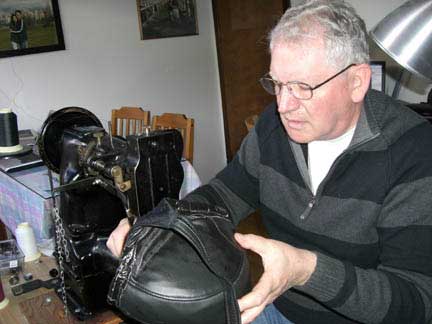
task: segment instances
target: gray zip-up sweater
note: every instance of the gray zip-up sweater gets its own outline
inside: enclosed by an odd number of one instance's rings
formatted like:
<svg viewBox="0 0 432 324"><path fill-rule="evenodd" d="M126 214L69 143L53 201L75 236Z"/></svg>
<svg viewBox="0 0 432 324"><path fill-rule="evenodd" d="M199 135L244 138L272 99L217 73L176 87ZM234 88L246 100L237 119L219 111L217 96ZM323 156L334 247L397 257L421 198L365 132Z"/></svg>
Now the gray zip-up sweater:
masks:
<svg viewBox="0 0 432 324"><path fill-rule="evenodd" d="M425 119L381 93L371 90L366 97L363 109L350 145L336 160L314 196L311 190L305 155L300 145L291 141L284 130L274 104L267 108L252 131L248 134L235 158L208 184L191 193L186 199L203 201L223 206L230 211L233 221L237 223L258 207L270 237L315 252L318 256L316 270L305 285L292 288L275 300L275 305L287 318L296 323L424 323L431 319L432 276L432 127Z"/></svg>

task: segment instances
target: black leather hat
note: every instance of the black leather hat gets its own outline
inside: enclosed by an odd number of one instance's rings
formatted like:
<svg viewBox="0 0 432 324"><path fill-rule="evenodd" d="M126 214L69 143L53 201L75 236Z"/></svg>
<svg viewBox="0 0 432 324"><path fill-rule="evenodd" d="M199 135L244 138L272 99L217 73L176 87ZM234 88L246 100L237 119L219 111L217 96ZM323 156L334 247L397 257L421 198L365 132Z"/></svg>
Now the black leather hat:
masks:
<svg viewBox="0 0 432 324"><path fill-rule="evenodd" d="M233 237L234 229L228 214L224 209L203 204L165 199L152 211L135 222L127 238L120 265L112 282L108 296L108 301L116 306L128 316L142 323L155 324L165 323L170 324L241 324L237 300L250 290L248 261L244 250L238 246Z"/></svg>

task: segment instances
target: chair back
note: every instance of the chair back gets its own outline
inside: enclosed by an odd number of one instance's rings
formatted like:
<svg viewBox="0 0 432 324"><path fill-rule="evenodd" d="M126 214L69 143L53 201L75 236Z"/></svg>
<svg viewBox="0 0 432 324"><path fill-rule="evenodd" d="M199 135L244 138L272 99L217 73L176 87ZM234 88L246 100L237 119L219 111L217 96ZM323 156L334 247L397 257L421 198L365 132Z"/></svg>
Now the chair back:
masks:
<svg viewBox="0 0 432 324"><path fill-rule="evenodd" d="M125 137L129 135L133 135L143 133L145 127L150 125L150 111L145 111L140 107L122 107L119 109L113 109L111 119L111 130L113 136L120 136Z"/></svg>
<svg viewBox="0 0 432 324"><path fill-rule="evenodd" d="M249 131L253 128L255 124L258 119L258 115L254 114L247 117L244 122L246 126L248 131Z"/></svg>
<svg viewBox="0 0 432 324"><path fill-rule="evenodd" d="M187 160L192 164L193 162L193 156L194 134L194 119L188 118L183 114L169 113L165 113L159 116L153 116L152 121L152 130L163 129L176 129L182 134L184 148L183 149L183 157Z"/></svg>

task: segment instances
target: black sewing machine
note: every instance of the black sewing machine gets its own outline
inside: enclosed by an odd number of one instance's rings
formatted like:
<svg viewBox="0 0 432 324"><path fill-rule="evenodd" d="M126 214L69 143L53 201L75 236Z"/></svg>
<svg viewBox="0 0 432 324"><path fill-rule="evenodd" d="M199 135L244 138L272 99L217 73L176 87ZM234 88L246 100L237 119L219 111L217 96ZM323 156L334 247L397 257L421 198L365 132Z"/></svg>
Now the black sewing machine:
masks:
<svg viewBox="0 0 432 324"><path fill-rule="evenodd" d="M164 197L178 198L183 178L181 159L183 146L181 134L177 130L147 131L141 135L132 135L124 139L106 133L97 117L87 110L77 107L68 107L60 110L49 116L43 125L38 143L39 152L42 159L49 169L60 175L60 187L54 189L59 195L60 201L59 208L54 208L56 248L56 257L59 264L62 285L56 290L72 313L79 319L84 320L107 306L106 301L107 291L118 262L106 248L106 242L109 235L123 217L127 217L131 220L150 211Z"/></svg>

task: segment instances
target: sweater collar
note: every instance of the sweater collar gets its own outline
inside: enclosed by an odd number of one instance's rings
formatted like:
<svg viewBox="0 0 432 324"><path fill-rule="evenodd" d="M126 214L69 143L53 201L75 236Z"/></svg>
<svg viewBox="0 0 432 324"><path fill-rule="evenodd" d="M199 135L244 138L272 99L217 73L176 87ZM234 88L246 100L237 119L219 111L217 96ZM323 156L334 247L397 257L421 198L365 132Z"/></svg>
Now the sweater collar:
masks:
<svg viewBox="0 0 432 324"><path fill-rule="evenodd" d="M376 117L374 114L371 106L370 93L368 93L364 100L360 115L356 127L350 146L351 147L357 144L365 141L378 135L380 131Z"/></svg>

